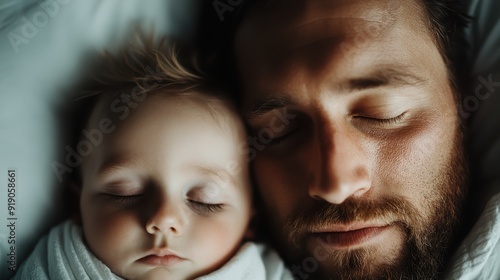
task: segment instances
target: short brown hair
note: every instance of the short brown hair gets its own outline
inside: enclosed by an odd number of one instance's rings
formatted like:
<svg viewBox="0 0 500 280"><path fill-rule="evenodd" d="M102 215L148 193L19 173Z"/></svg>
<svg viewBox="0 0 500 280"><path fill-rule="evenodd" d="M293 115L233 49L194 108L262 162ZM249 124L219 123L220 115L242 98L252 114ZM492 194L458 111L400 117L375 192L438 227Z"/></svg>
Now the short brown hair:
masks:
<svg viewBox="0 0 500 280"><path fill-rule="evenodd" d="M129 90L136 87L142 91L150 91L162 88L169 92L185 92L196 89L215 91L219 88L201 67L199 58L191 47L185 44L164 38L156 40L150 35L138 32L133 37L131 42L114 56L107 51L103 52L101 63L96 67L97 71L93 74L90 82L85 85L85 90L81 92L77 99L85 98L105 92L115 92L121 90Z"/></svg>
<svg viewBox="0 0 500 280"><path fill-rule="evenodd" d="M136 31L131 37L129 43L115 54L105 51L97 58L97 63L90 70L76 90L77 94L67 110L69 115L66 126L70 129L69 136L70 147L76 152L78 143L84 139L83 131L87 128L92 113L102 98L113 98L125 95L129 97L145 94L190 95L195 93L206 101L209 107L212 100L219 101L230 101L229 97L221 84L204 72L200 58L193 49L186 44L178 40L164 38L156 39L151 35ZM74 191L79 189L82 181L80 165L72 170L65 184L70 186L65 188L66 207L77 221L79 220L79 195Z"/></svg>
<svg viewBox="0 0 500 280"><path fill-rule="evenodd" d="M471 18L465 14L461 2L454 0L419 0L425 9L426 18L426 22L430 32L447 66L452 86L457 95L461 95L465 85L460 83L467 82L468 73L465 72L467 62L465 58L468 47L465 36L465 30Z"/></svg>

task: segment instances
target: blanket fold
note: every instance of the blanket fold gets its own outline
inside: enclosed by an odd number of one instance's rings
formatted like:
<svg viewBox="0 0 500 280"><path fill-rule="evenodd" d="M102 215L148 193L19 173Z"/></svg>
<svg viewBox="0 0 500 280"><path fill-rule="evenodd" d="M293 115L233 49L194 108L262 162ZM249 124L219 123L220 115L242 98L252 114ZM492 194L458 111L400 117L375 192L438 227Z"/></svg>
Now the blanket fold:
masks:
<svg viewBox="0 0 500 280"><path fill-rule="evenodd" d="M30 256L20 268L13 279L17 280L38 279L111 279L122 279L111 272L111 270L106 266L89 251L83 241L83 236L81 228L77 226L71 221L67 221L51 229L50 233L41 239Z"/></svg>
<svg viewBox="0 0 500 280"><path fill-rule="evenodd" d="M462 279L466 280L471 279L500 279L500 193L492 197L486 207L481 216L472 229L455 254L452 266L445 279Z"/></svg>

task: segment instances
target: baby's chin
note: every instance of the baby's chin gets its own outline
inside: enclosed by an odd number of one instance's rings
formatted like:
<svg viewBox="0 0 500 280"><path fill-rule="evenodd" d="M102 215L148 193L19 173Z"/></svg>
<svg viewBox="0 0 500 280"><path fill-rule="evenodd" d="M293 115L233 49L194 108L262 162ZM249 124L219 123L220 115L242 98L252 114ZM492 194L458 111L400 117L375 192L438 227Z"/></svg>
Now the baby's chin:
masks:
<svg viewBox="0 0 500 280"><path fill-rule="evenodd" d="M182 270L179 269L171 270L165 267L155 267L150 269L144 270L139 271L141 272L130 273L134 275L132 277L130 274L128 278L127 275L119 275L125 279L136 280L155 280L159 279L180 280L195 279L197 274L192 271Z"/></svg>
<svg viewBox="0 0 500 280"><path fill-rule="evenodd" d="M137 279L146 280L165 279L183 279L181 278L173 278L176 276L173 276L171 272L162 267L157 267L152 269L143 275L137 278Z"/></svg>

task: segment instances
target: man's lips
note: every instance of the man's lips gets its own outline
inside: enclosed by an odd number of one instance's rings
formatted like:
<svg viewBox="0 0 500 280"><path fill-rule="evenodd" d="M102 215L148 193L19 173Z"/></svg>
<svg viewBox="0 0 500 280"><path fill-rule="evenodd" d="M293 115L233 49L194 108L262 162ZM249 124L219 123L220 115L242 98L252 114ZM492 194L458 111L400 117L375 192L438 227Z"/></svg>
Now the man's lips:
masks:
<svg viewBox="0 0 500 280"><path fill-rule="evenodd" d="M320 239L321 243L327 246L330 246L336 249L342 249L351 247L359 245L376 237L380 235L389 229L390 225L384 224L377 225L363 225L333 226L327 229L319 231L312 231L312 235Z"/></svg>

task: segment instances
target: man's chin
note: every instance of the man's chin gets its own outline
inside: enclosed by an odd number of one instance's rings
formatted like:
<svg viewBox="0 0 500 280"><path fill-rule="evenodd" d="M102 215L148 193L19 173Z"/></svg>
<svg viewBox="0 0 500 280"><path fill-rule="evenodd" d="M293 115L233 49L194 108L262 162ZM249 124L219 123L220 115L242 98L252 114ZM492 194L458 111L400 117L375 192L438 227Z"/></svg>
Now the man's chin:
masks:
<svg viewBox="0 0 500 280"><path fill-rule="evenodd" d="M296 252L289 252L284 255L294 256L289 265L295 275L300 279L338 279L435 279L439 274L446 245L437 241L434 246L423 248L408 230L399 225L392 225L370 238L363 239L358 243L347 246L339 246L337 240L330 242L323 237L313 235L302 238L302 242L295 248ZM299 257L297 252L308 252ZM437 239L429 239L435 241Z"/></svg>
<svg viewBox="0 0 500 280"><path fill-rule="evenodd" d="M388 271L398 270L397 267L403 264L404 240L407 238L403 230L399 229L397 225L391 225L366 236L362 236L362 238L345 239L333 238L327 234L313 235L307 238L305 245L309 254L312 258L307 259L310 263L311 268L313 268L313 258L318 263L316 271L311 271L311 275L322 275L321 279L374 279L386 277ZM306 258L302 262L304 266ZM320 268L324 268L323 272Z"/></svg>
<svg viewBox="0 0 500 280"><path fill-rule="evenodd" d="M350 250L342 250L330 255L330 258L320 263L319 267L325 268L324 270L312 275L322 275L317 279L392 279L392 275L404 275L401 270L402 266L401 265L402 261L401 252L390 252L393 254L387 255L380 255L384 248L372 247L361 248ZM403 277L393 277L399 279Z"/></svg>

